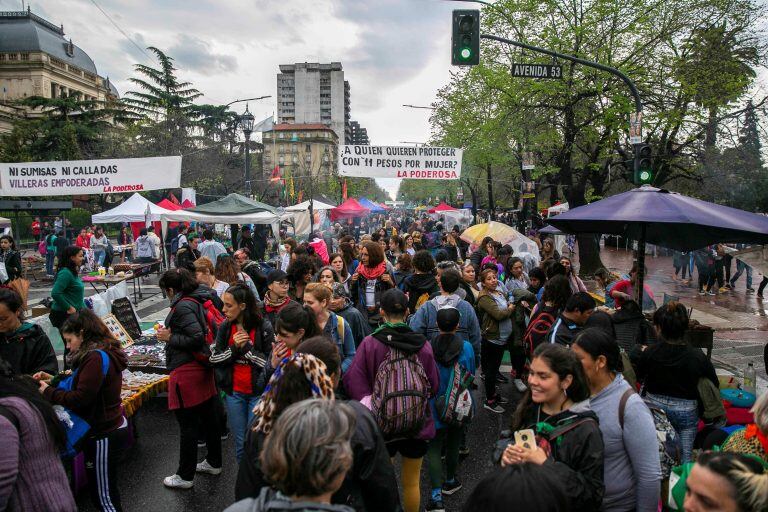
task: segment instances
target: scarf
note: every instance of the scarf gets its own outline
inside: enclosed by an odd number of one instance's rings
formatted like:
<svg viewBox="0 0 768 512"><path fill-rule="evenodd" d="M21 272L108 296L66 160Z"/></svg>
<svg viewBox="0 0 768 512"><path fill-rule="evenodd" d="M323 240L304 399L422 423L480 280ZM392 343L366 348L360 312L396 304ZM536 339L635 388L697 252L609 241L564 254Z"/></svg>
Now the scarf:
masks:
<svg viewBox="0 0 768 512"><path fill-rule="evenodd" d="M768 438L762 434L756 424L750 424L745 427L745 433L744 435L745 439L750 439L756 437L759 441L762 446L764 451L768 454Z"/></svg>
<svg viewBox="0 0 768 512"><path fill-rule="evenodd" d="M253 430L269 435L275 418L275 404L279 386L276 387L287 365L294 365L302 370L309 384L313 398L333 400L335 398L332 379L327 375L325 364L319 359L309 354L296 353L289 357L284 358L279 364L269 381L258 403L253 411L256 421Z"/></svg>
<svg viewBox="0 0 768 512"><path fill-rule="evenodd" d="M273 301L270 296L269 292L265 293L263 304L264 303L266 312L270 312L278 311L290 301L290 297L286 296L286 297L279 301Z"/></svg>
<svg viewBox="0 0 768 512"><path fill-rule="evenodd" d="M370 267L360 264L357 268L357 272L363 277L367 280L374 280L380 277L386 270L386 264L383 260L380 264L375 267Z"/></svg>

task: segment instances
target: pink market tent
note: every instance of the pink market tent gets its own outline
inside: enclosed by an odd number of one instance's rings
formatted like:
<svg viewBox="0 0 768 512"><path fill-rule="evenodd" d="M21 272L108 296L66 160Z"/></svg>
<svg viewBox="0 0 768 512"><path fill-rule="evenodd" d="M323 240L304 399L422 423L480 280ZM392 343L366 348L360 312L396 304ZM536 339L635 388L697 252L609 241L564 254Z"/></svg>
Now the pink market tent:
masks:
<svg viewBox="0 0 768 512"><path fill-rule="evenodd" d="M444 202L442 202L437 206L428 210L428 213L432 214L433 213L437 213L449 211L457 211L457 209L449 205Z"/></svg>
<svg viewBox="0 0 768 512"><path fill-rule="evenodd" d="M176 211L182 209L182 206L166 198L155 204L159 207L171 211ZM138 237L141 229L145 227L145 222L131 222L130 225L134 240ZM161 234L161 221L153 221L152 224L154 226L156 234ZM173 223L168 226L173 227L177 225L177 223Z"/></svg>
<svg viewBox="0 0 768 512"><path fill-rule="evenodd" d="M353 198L349 198L342 204L332 209L330 215L331 221L360 217L370 214L370 209L364 207Z"/></svg>
<svg viewBox="0 0 768 512"><path fill-rule="evenodd" d="M182 209L190 208L195 206L196 205L189 200L190 199L186 199L182 202L181 207Z"/></svg>

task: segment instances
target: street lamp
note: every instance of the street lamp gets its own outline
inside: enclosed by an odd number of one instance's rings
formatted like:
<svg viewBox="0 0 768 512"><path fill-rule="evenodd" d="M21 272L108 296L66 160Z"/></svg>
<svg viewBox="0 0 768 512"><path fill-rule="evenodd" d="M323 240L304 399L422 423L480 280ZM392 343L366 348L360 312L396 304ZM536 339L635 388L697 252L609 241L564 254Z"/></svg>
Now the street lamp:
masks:
<svg viewBox="0 0 768 512"><path fill-rule="evenodd" d="M249 149L250 143L250 139L254 125L254 116L248 111L248 104L246 104L246 110L239 118L240 127L245 137L245 168L244 172L246 189L250 199L252 193L250 175Z"/></svg>

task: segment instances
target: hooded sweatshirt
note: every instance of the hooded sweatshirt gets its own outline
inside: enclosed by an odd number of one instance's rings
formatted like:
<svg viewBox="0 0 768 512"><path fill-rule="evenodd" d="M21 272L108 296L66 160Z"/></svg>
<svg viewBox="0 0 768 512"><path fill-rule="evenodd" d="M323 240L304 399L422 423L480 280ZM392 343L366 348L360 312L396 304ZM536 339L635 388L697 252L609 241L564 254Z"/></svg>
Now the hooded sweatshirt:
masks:
<svg viewBox="0 0 768 512"><path fill-rule="evenodd" d="M349 299L345 299L344 307L334 312L343 318L350 328L355 342L355 347L357 348L362 340L372 332L372 329L370 325L359 311L354 307Z"/></svg>
<svg viewBox="0 0 768 512"><path fill-rule="evenodd" d="M446 428L446 425L439 421L435 405L435 400L440 397L444 396L450 383L451 374L456 362L469 373L474 374L476 370L475 361L475 354L471 345L468 341L464 341L460 335L457 334L449 335L438 335L432 342L435 358L438 368L440 380L439 388L435 398L430 400L430 406L435 424L436 429Z"/></svg>
<svg viewBox="0 0 768 512"><path fill-rule="evenodd" d="M411 314L415 314L418 301L422 295L427 294L428 297L435 293L441 291L433 274L414 274L404 279L402 286L403 291L409 296L409 310Z"/></svg>
<svg viewBox="0 0 768 512"><path fill-rule="evenodd" d="M359 401L372 394L378 369L392 348L398 349L407 354L416 354L423 367L430 384L430 398L434 397L440 383L438 370L431 346L422 334L414 332L404 323L391 324L387 323L382 326L371 335L364 338L357 350L356 355L348 371L344 373L342 382L349 396L353 399ZM424 440L432 439L435 434L435 427L432 415L428 414L422 429L415 439Z"/></svg>
<svg viewBox="0 0 768 512"><path fill-rule="evenodd" d="M452 307L458 310L460 314L460 320L457 333L463 340L468 340L475 352L479 354L481 339L480 325L474 309L468 302L460 298L459 294L440 295L430 300L413 315L409 319L409 325L414 331L423 334L431 343L439 333L437 325L437 311L446 307Z"/></svg>
<svg viewBox="0 0 768 512"><path fill-rule="evenodd" d="M110 432L122 426L123 419L121 393L122 383L122 372L127 366L127 357L121 349L112 347L105 350L110 360L109 367L106 376L102 372L102 357L97 350L91 350L83 356L76 368L77 372L73 379L71 391L67 391L50 386L45 389L43 394L51 403L61 405L70 409L87 421L91 428L89 435L98 435Z"/></svg>

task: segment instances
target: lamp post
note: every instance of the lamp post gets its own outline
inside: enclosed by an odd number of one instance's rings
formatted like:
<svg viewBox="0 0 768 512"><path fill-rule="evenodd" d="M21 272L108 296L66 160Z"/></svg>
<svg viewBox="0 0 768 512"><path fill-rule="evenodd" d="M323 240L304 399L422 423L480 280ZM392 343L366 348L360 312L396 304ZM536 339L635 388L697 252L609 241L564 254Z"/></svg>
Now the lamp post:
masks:
<svg viewBox="0 0 768 512"><path fill-rule="evenodd" d="M245 161L244 166L245 188L250 199L253 191L252 190L250 176L249 148L250 144L250 139L254 125L254 116L248 111L248 104L246 104L246 110L239 118L240 127L245 137Z"/></svg>

